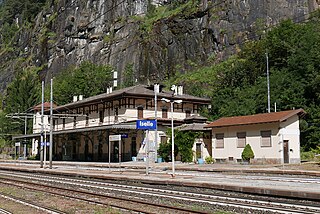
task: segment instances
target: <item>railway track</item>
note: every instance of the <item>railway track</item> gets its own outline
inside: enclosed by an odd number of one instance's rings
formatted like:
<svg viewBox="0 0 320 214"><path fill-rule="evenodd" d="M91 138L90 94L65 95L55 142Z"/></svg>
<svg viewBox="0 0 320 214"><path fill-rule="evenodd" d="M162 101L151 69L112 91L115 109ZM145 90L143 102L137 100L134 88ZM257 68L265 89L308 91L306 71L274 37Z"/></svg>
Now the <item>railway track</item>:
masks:
<svg viewBox="0 0 320 214"><path fill-rule="evenodd" d="M13 185L17 187L24 188L35 191L41 191L52 194L70 198L100 205L109 206L118 209L122 211L127 211L141 213L175 213L179 214L186 213L190 213L207 214L208 212L192 210L184 208L177 207L161 204L156 204L153 202L148 202L137 199L124 198L108 195L82 190L73 189L64 187L52 186L46 184L42 184L14 179L6 178L2 178L0 183L9 185Z"/></svg>
<svg viewBox="0 0 320 214"><path fill-rule="evenodd" d="M60 177L43 175L32 175L24 173L16 173L0 172L0 176L11 182L22 182L26 185L35 185L35 183L41 183L42 187L55 189L59 189L59 191L71 191L70 188L60 186L72 186L82 190L75 191L79 194L90 194L94 197L110 197L116 200L121 200L121 198L108 195L106 196L106 191L115 192L119 195L123 194L130 195L135 197L132 202L142 201L143 197L148 198L152 197L172 200L183 201L186 203L192 203L205 204L208 206L228 206L237 209L249 210L259 212L288 213L320 213L320 207L315 205L295 204L282 201L273 201L269 200L265 201L222 196L221 195L205 194L191 192L168 190L157 188L151 188L102 182L78 179ZM180 209L181 212L196 212L186 209ZM33 180L33 182L27 182L22 180ZM166 207L166 209L177 209L172 207ZM133 210L137 212L142 212L142 210ZM196 213L207 213L200 211ZM144 206L149 205L146 202ZM47 187L50 183L51 187ZM128 201L128 197L124 200ZM95 192L89 192L89 188L91 191Z"/></svg>
<svg viewBox="0 0 320 214"><path fill-rule="evenodd" d="M0 208L0 214L12 214L12 213L4 209Z"/></svg>
<svg viewBox="0 0 320 214"><path fill-rule="evenodd" d="M45 213L58 214L67 214L64 212L62 212L59 210L44 206L37 204L38 203L28 201L20 198L14 197L14 196L2 193L0 193L0 197L4 198L8 200L14 201L16 203L23 204L24 206L28 206ZM3 209L0 209L0 214L10 214L12 213L8 211Z"/></svg>

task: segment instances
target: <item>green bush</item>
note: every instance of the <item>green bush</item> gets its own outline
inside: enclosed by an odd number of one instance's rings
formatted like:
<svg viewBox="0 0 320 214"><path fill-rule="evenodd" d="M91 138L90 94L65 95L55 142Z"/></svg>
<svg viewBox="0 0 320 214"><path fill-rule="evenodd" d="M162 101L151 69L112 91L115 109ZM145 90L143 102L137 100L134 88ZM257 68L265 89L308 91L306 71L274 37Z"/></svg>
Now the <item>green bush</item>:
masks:
<svg viewBox="0 0 320 214"><path fill-rule="evenodd" d="M171 143L161 143L159 146L158 153L161 158L162 156L163 161L168 162L171 156Z"/></svg>
<svg viewBox="0 0 320 214"><path fill-rule="evenodd" d="M250 145L251 144L247 144L244 149L242 153L242 159L245 161L251 161L249 160L254 158L254 153Z"/></svg>
<svg viewBox="0 0 320 214"><path fill-rule="evenodd" d="M214 161L212 157L211 156L207 156L205 159L205 161L207 164L211 164L215 162Z"/></svg>
<svg viewBox="0 0 320 214"><path fill-rule="evenodd" d="M301 152L301 160L304 161L313 161L315 157L315 156L314 152L310 151L306 152Z"/></svg>

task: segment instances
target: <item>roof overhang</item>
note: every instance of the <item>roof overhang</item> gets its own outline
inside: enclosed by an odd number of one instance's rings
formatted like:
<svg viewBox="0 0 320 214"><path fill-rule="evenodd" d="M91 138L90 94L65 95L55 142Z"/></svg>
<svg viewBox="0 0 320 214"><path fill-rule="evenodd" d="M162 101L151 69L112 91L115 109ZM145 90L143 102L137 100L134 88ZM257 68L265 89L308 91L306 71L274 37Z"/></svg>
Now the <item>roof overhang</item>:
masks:
<svg viewBox="0 0 320 214"><path fill-rule="evenodd" d="M94 131L106 130L110 130L114 129L121 130L136 129L136 124L115 124L111 125L101 126L82 128L76 129L70 129L58 131L53 131L52 135L67 134L83 132ZM33 138L40 137L41 135L41 133L35 133L33 134L24 135L14 136L11 138L14 140L16 140L28 138ZM49 132L47 132L46 135L49 135Z"/></svg>

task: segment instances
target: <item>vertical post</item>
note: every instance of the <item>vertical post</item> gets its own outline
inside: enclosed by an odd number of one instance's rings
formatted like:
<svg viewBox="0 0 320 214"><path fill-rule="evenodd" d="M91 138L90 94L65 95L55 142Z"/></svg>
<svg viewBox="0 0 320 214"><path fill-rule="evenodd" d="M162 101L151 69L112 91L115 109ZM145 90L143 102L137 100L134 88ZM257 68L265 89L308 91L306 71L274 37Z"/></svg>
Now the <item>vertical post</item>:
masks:
<svg viewBox="0 0 320 214"><path fill-rule="evenodd" d="M46 149L47 145L47 141L46 134L47 136L46 131L47 127L45 127L44 132L44 163L43 167L46 168L46 161L47 153Z"/></svg>
<svg viewBox="0 0 320 214"><path fill-rule="evenodd" d="M269 66L268 57L268 53L266 53L266 59L267 73L267 83L268 97L268 113L270 113L270 90L269 75Z"/></svg>
<svg viewBox="0 0 320 214"><path fill-rule="evenodd" d="M121 137L119 141L118 140L119 144L119 168L121 172L121 158L122 154L120 153L122 153L121 148L121 143L122 145Z"/></svg>
<svg viewBox="0 0 320 214"><path fill-rule="evenodd" d="M49 168L52 169L52 161L53 145L53 79L51 79L50 84L50 125L49 129L50 127L50 131L49 148Z"/></svg>
<svg viewBox="0 0 320 214"><path fill-rule="evenodd" d="M149 130L146 130L146 175L149 175Z"/></svg>
<svg viewBox="0 0 320 214"><path fill-rule="evenodd" d="M41 110L41 131L40 148L40 168L43 168L43 148L44 144L43 146L44 141L43 137L45 136L43 136L44 126L43 128L44 122L44 117L43 119L44 115L44 81L42 81L42 93Z"/></svg>
<svg viewBox="0 0 320 214"><path fill-rule="evenodd" d="M172 101L174 100L170 101L171 107L170 106L171 110L171 120L172 136L172 176L175 177L175 165L174 150L174 131L173 116L173 105L174 101Z"/></svg>
<svg viewBox="0 0 320 214"><path fill-rule="evenodd" d="M157 120L157 93L159 93L159 84L155 84L154 86L155 98L155 120L156 124L155 135L155 145L154 143L155 147L155 162L157 162L157 158L158 142L158 135Z"/></svg>
<svg viewBox="0 0 320 214"><path fill-rule="evenodd" d="M109 172L111 172L111 146L110 135L108 131L109 140L108 143L108 151L109 155L108 153L109 165Z"/></svg>
<svg viewBox="0 0 320 214"><path fill-rule="evenodd" d="M27 142L25 137L24 146L24 159L26 159L26 151L27 153L26 142ZM27 132L27 113L25 116L25 128L24 133L26 136Z"/></svg>

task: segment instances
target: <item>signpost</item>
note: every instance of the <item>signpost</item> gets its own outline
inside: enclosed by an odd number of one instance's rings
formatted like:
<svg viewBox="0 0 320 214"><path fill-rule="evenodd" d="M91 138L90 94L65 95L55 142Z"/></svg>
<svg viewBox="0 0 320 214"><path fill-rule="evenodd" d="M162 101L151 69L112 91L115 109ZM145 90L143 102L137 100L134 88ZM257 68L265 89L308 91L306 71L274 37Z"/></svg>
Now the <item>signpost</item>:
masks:
<svg viewBox="0 0 320 214"><path fill-rule="evenodd" d="M150 174L149 173L149 130L155 130L157 127L157 121L155 120L137 120L136 123L136 129L139 129L146 130L146 163L146 175Z"/></svg>
<svg viewBox="0 0 320 214"><path fill-rule="evenodd" d="M151 130L155 130L157 126L156 120L137 120L136 123L136 128L138 129Z"/></svg>

